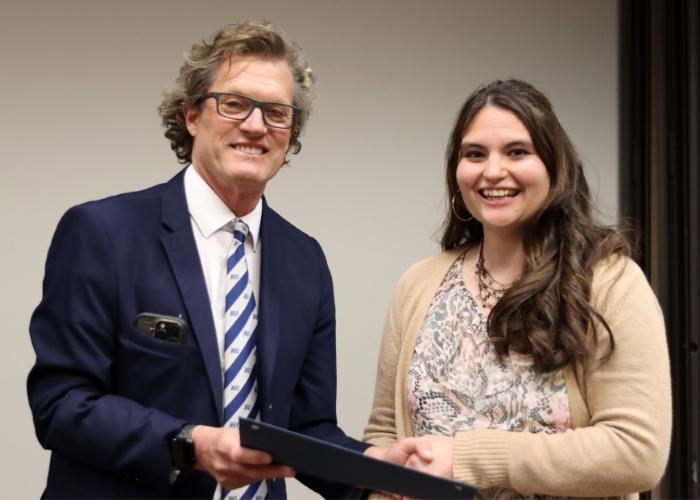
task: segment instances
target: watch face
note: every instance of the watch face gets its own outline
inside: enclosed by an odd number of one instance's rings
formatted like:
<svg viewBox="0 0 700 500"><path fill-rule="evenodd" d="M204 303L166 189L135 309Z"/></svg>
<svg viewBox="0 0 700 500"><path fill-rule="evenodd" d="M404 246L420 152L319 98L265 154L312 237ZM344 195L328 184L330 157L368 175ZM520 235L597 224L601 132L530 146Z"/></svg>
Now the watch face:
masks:
<svg viewBox="0 0 700 500"><path fill-rule="evenodd" d="M194 444L191 437L193 426L187 425L175 437L171 443L171 451L172 465L180 470L187 470L191 469L196 461L196 456L194 448Z"/></svg>

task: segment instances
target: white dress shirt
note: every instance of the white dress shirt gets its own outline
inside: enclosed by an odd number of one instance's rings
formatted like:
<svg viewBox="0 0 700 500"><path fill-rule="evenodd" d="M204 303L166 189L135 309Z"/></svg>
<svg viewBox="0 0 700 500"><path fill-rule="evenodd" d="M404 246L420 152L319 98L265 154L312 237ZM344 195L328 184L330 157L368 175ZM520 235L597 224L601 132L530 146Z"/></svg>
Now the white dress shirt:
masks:
<svg viewBox="0 0 700 500"><path fill-rule="evenodd" d="M226 286L224 279L228 252L233 243L233 233L222 228L236 216L202 178L191 164L185 172L184 179L185 193L195 240L207 287L217 339L222 367L223 365L224 323ZM259 303L261 242L259 238L262 210L262 200L260 200L252 212L240 218L249 226L249 233L244 247L247 266L257 304Z"/></svg>

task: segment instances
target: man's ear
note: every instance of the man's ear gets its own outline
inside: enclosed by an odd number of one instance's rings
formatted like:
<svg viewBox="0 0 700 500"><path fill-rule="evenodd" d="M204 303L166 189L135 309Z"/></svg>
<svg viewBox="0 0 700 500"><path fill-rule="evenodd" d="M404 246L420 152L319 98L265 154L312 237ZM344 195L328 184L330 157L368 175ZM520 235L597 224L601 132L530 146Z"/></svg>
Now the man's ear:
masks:
<svg viewBox="0 0 700 500"><path fill-rule="evenodd" d="M292 130L290 137L290 141L288 147L287 152L291 152L293 154L298 154L301 149L301 143L297 140L301 130L299 126L295 125Z"/></svg>
<svg viewBox="0 0 700 500"><path fill-rule="evenodd" d="M199 111L197 105L184 105L182 109L183 114L185 119L185 123L188 131L192 137L195 137L198 127L198 117Z"/></svg>

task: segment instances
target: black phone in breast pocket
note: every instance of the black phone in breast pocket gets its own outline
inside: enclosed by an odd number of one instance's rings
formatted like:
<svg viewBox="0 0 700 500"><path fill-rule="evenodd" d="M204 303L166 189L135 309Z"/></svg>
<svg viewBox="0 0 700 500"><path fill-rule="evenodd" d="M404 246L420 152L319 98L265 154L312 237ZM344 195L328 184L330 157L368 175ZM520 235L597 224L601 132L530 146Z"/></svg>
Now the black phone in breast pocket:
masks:
<svg viewBox="0 0 700 500"><path fill-rule="evenodd" d="M147 312L141 312L134 320L132 325L136 330L158 339L179 344L185 343L187 331L187 322L183 319L179 317L165 315Z"/></svg>

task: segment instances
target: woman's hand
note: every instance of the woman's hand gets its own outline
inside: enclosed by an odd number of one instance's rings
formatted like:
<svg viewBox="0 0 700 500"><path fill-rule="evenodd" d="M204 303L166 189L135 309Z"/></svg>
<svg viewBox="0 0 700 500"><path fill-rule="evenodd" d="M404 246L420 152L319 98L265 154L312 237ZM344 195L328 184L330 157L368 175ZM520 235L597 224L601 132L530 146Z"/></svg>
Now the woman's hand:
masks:
<svg viewBox="0 0 700 500"><path fill-rule="evenodd" d="M388 447L372 446L366 449L364 454L370 457L394 463L403 466L408 466L407 462L411 459L427 463L432 459L432 455L430 451L431 446L418 441L423 438L407 438ZM383 494L391 497L397 500L411 500L405 497L387 492L380 492Z"/></svg>
<svg viewBox="0 0 700 500"><path fill-rule="evenodd" d="M453 478L453 458L454 438L452 437L437 435L430 435L417 438L405 438L398 443L399 450L404 454L408 455L404 465L407 467L426 473L451 479Z"/></svg>

